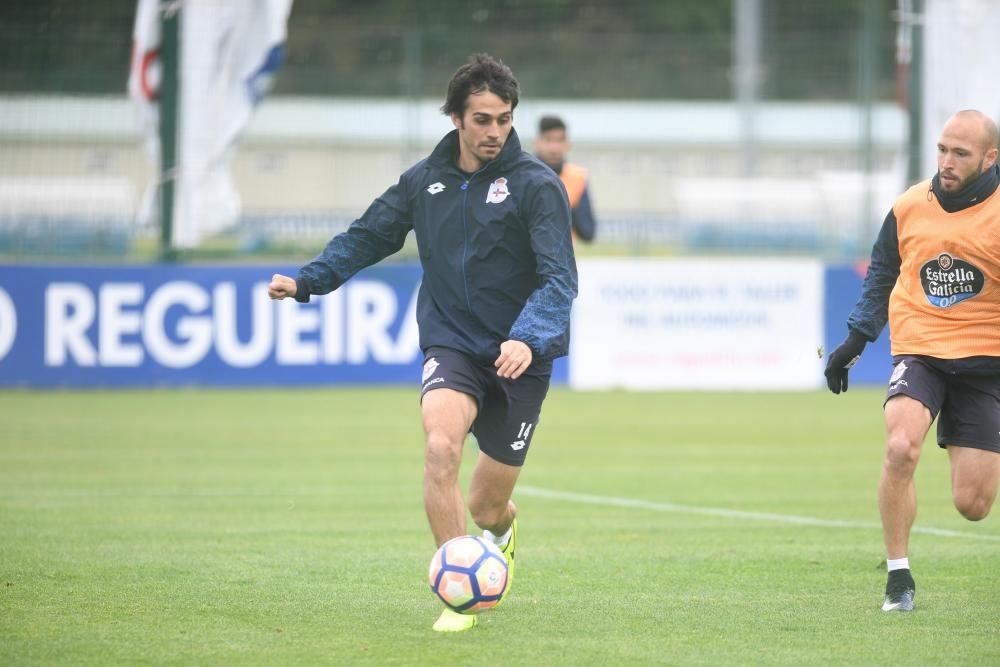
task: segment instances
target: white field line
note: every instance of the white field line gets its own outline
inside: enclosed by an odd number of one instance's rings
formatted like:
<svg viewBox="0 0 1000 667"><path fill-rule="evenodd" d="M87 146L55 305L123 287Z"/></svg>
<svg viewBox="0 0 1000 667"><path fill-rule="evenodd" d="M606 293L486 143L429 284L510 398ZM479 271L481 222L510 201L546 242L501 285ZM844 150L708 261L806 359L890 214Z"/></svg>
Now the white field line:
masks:
<svg viewBox="0 0 1000 667"><path fill-rule="evenodd" d="M515 490L515 494L597 506L630 508L650 511L711 516L733 519L744 519L796 525L846 529L881 529L881 525L875 522L853 521L763 512L756 512L607 496L602 496L519 485ZM30 492L0 492L0 498L25 499L47 499L164 498L180 499L189 498L306 498L327 495L329 491L320 489L301 489L279 492L253 490L169 489L130 492L108 491L65 491L34 493ZM955 538L1000 542L1000 535L981 534L914 525L910 531L916 533Z"/></svg>
<svg viewBox="0 0 1000 667"><path fill-rule="evenodd" d="M847 529L881 529L881 525L874 522L852 521L762 512L743 511L721 508L687 505L608 496L602 496L553 490L529 486L517 486L515 494L583 504L685 514L703 515L734 519L754 520L797 525ZM919 526L913 526L911 532L939 536L1000 542L1000 536L994 535L973 533Z"/></svg>

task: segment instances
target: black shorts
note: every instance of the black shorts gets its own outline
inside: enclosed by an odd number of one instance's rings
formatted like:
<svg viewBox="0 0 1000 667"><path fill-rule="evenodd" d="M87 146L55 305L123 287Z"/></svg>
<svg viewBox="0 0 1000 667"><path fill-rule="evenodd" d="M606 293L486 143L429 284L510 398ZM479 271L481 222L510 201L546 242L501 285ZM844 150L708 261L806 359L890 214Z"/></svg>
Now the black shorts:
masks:
<svg viewBox="0 0 1000 667"><path fill-rule="evenodd" d="M447 388L467 394L477 401L478 413L471 429L482 452L501 463L516 466L523 465L538 423L542 404L547 393L551 373L530 368L516 380L501 378L492 364L479 362L460 352L446 348L432 347L425 351L421 396L434 389Z"/></svg>
<svg viewBox="0 0 1000 667"><path fill-rule="evenodd" d="M919 357L900 356L895 358L896 362L889 382L886 401L897 395L906 395L923 403L929 410L933 419L938 417L937 434L938 445L943 448L949 445L981 449L1000 453L1000 376L944 373Z"/></svg>

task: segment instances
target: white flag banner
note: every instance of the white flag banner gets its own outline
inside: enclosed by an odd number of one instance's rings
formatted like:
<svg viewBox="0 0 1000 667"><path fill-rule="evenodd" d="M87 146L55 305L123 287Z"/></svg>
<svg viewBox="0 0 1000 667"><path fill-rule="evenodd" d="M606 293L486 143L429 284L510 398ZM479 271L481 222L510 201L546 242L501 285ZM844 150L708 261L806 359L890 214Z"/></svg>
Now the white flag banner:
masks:
<svg viewBox="0 0 1000 667"><path fill-rule="evenodd" d="M923 174L928 177L936 172L936 143L943 125L952 114L962 109L977 109L1000 121L1000 86L997 79L995 59L997 37L1000 33L1000 3L995 0L926 0L923 25L924 32L922 93L923 110L922 144L921 149Z"/></svg>
<svg viewBox="0 0 1000 667"><path fill-rule="evenodd" d="M255 107L269 87L274 74L283 62L288 17L293 0L201 0L176 3L180 8L179 80L175 194L172 246L176 248L196 247L204 237L236 224L240 215L240 198L230 174L229 163L237 138L248 123ZM155 96L159 80L159 0L138 0L129 91L141 110L148 151L159 161ZM153 212L152 197L147 197L147 217Z"/></svg>
<svg viewBox="0 0 1000 667"><path fill-rule="evenodd" d="M143 136L143 146L148 158L158 169L159 161L158 109L156 100L161 74L159 55L161 38L159 12L159 0L138 0L133 32L133 42L128 84L128 92L137 110L138 120ZM156 207L156 193L158 180L155 176L153 181L147 188L137 215L138 224L149 227L159 219Z"/></svg>

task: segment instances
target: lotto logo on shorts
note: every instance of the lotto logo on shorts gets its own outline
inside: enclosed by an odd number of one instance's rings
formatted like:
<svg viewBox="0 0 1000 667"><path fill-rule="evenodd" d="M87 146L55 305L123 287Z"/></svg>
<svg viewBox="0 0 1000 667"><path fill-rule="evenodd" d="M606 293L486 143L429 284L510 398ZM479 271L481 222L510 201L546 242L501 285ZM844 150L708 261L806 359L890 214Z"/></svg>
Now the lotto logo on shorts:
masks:
<svg viewBox="0 0 1000 667"><path fill-rule="evenodd" d="M527 441L533 426L533 423L522 422L520 428L517 438L510 446L514 451L518 451L527 446Z"/></svg>

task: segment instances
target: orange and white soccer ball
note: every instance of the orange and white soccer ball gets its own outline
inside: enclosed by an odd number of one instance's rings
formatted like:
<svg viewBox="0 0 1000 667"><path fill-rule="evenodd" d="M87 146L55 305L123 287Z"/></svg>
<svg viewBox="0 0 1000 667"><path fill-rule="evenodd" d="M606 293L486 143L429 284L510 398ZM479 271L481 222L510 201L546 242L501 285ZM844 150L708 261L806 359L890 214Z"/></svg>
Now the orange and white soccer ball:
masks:
<svg viewBox="0 0 1000 667"><path fill-rule="evenodd" d="M431 589L446 606L457 612L465 614L475 614L495 606L506 589L508 580L508 570L506 560L498 547L491 542L480 537L467 535L451 539L440 547L431 560L429 570L429 581Z"/></svg>

